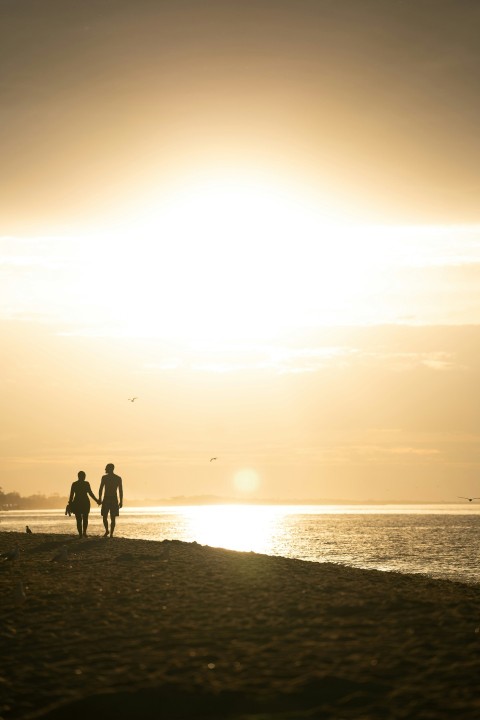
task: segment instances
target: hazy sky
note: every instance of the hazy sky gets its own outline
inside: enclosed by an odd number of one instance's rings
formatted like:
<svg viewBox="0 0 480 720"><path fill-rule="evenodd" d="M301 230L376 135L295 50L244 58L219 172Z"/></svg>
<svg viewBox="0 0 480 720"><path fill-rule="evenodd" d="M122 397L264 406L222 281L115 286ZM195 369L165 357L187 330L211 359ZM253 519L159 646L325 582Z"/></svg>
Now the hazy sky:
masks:
<svg viewBox="0 0 480 720"><path fill-rule="evenodd" d="M480 373L480 138L477 127L480 114L480 6L475 0L205 0L82 0L0 1L0 297L2 413L0 419L1 486L7 491L65 493L80 468L96 488L106 462L114 462L125 481L127 498L212 494L243 497L445 500L479 492L480 413L475 395Z"/></svg>

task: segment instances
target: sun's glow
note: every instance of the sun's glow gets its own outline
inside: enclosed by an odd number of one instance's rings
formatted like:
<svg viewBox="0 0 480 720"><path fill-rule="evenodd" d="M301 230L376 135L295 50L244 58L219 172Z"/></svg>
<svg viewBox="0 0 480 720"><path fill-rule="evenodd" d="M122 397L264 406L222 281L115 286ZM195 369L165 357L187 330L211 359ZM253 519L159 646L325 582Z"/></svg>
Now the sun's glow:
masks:
<svg viewBox="0 0 480 720"><path fill-rule="evenodd" d="M338 209L303 188L246 176L199 177L179 183L125 216L114 231L76 237L40 238L18 241L4 237L1 246L3 316L37 317L63 324L66 331L76 334L163 339L195 352L241 348L243 352L265 342L281 340L289 331L324 326L392 323L405 316L418 315L422 289L405 294L405 283L411 286L418 268L478 261L479 227L397 227L354 225L343 222ZM436 322L436 306L424 305L419 321Z"/></svg>
<svg viewBox="0 0 480 720"><path fill-rule="evenodd" d="M136 218L135 229L114 238L114 245L102 242L96 249L96 263L92 271L98 275L92 286L97 288L96 307L104 310L108 322L116 324L120 333L127 335L167 336L181 340L228 341L265 338L288 328L317 323L319 319L331 323L348 317L355 300L369 285L376 254L366 253L362 233L338 222L338 218L316 205L313 199L277 186L224 179L206 181L186 187L147 208Z"/></svg>
<svg viewBox="0 0 480 720"><path fill-rule="evenodd" d="M253 468L244 468L235 473L233 481L235 489L242 494L250 494L255 492L258 488L260 484L260 478L258 473Z"/></svg>

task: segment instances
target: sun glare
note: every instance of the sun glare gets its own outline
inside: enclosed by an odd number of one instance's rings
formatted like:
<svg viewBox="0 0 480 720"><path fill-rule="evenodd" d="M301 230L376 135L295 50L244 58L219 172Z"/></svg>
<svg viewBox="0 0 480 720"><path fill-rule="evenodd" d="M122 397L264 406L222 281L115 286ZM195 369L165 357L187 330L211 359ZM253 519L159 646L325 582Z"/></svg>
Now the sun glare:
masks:
<svg viewBox="0 0 480 720"><path fill-rule="evenodd" d="M250 468L245 468L236 472L233 480L235 488L239 493L248 495L254 492L259 488L260 480L258 473L254 470Z"/></svg>
<svg viewBox="0 0 480 720"><path fill-rule="evenodd" d="M278 334L284 329L322 321L335 322L348 316L355 298L368 282L371 258L367 257L359 234L319 207L307 192L304 197L279 185L224 178L189 184L142 210L123 234L97 246L95 269L99 280L90 285L100 290L94 305L110 326L115 325L120 335L166 337L183 341L218 341L256 340Z"/></svg>

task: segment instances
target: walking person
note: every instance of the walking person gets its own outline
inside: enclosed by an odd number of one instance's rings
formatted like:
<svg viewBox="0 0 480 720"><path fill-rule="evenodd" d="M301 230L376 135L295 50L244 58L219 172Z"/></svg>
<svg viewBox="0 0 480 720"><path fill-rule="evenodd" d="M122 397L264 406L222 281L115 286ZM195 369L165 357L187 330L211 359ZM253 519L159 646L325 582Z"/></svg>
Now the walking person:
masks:
<svg viewBox="0 0 480 720"><path fill-rule="evenodd" d="M86 473L83 471L78 471L78 480L72 483L67 509L75 514L76 521L79 537L87 537L88 520L90 509L90 504L89 495L98 505L101 502L96 498L91 489L89 482L86 481Z"/></svg>
<svg viewBox="0 0 480 720"><path fill-rule="evenodd" d="M101 513L105 530L104 537L113 537L116 523L116 519L119 515L119 510L123 504L123 491L122 478L114 473L114 465L110 463L105 468L106 474L102 477L99 492L99 500L102 505ZM109 531L108 518L110 513L110 529Z"/></svg>

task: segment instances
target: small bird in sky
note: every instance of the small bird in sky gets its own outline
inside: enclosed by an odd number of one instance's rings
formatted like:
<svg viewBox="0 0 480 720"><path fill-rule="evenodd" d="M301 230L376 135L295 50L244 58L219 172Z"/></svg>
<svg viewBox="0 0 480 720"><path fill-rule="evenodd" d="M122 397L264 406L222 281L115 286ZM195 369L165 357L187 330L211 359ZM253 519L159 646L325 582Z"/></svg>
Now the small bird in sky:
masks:
<svg viewBox="0 0 480 720"><path fill-rule="evenodd" d="M218 459L217 457L212 457L211 459L210 457L210 462L214 461Z"/></svg>
<svg viewBox="0 0 480 720"><path fill-rule="evenodd" d="M472 500L480 499L480 497L472 497L456 496L459 498L467 500L470 502L474 501Z"/></svg>
<svg viewBox="0 0 480 720"><path fill-rule="evenodd" d="M33 534L31 529L30 529L28 525L26 527L26 533L29 534Z"/></svg>
<svg viewBox="0 0 480 720"><path fill-rule="evenodd" d="M136 397L131 397L133 398L128 398L129 401L133 403L136 399L139 399Z"/></svg>
<svg viewBox="0 0 480 720"><path fill-rule="evenodd" d="M19 548L18 544L16 544L13 549L5 552L0 555L0 559L4 561L13 561L17 559L19 555Z"/></svg>

